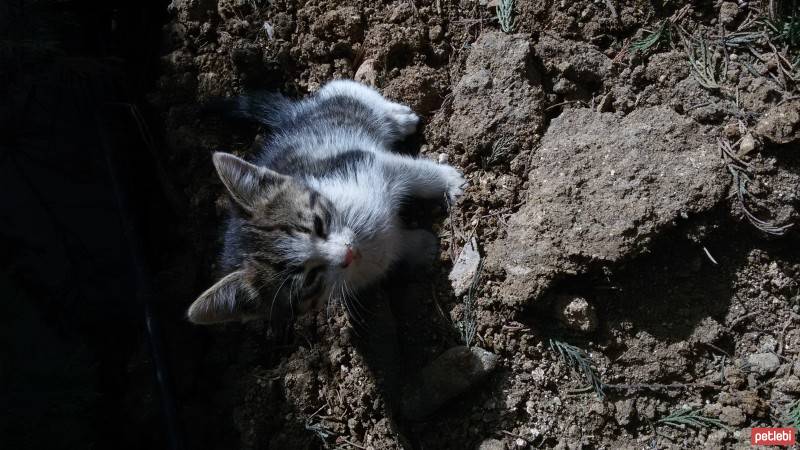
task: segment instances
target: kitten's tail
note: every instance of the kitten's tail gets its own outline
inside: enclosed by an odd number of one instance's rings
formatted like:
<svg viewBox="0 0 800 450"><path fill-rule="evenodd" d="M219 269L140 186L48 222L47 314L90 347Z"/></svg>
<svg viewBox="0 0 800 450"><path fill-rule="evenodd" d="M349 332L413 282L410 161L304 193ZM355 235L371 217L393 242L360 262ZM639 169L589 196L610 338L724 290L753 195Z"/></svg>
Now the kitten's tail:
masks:
<svg viewBox="0 0 800 450"><path fill-rule="evenodd" d="M239 96L213 100L205 104L203 110L210 113L219 113L232 118L256 122L274 128L278 128L290 121L295 113L294 103L286 97L279 93L259 91Z"/></svg>

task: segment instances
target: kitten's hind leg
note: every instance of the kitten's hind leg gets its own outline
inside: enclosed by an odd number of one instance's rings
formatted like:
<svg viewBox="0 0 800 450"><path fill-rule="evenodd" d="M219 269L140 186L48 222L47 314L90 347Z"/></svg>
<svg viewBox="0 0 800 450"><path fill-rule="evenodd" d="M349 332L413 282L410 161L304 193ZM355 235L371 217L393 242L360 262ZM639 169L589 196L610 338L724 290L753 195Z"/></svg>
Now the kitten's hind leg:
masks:
<svg viewBox="0 0 800 450"><path fill-rule="evenodd" d="M415 132L420 120L410 107L386 99L376 90L363 84L350 80L336 80L328 83L319 90L318 96L323 99L336 96L346 96L360 101L371 109L382 118L387 119L392 129L386 131L390 141L403 138Z"/></svg>

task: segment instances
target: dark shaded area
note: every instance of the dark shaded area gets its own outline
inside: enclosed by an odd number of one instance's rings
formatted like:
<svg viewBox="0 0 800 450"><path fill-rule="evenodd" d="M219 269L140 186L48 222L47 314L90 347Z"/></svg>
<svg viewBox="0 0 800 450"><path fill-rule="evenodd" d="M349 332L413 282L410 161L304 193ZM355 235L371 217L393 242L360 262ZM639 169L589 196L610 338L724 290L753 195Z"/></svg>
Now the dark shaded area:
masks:
<svg viewBox="0 0 800 450"><path fill-rule="evenodd" d="M153 276L160 269L162 254L170 248L163 227L182 220L180 194L171 187L157 159L157 137L153 137L146 124L156 122L144 106L144 95L154 87L167 2L22 0L0 2L0 174L3 209L0 213L0 248L5 256L0 264L0 344L3 348L0 373L3 443L11 448L182 448L182 429L187 411L174 404L181 399L172 390L169 359L174 349L162 345L161 327L182 334L192 333L179 313L184 303L164 298Z"/></svg>

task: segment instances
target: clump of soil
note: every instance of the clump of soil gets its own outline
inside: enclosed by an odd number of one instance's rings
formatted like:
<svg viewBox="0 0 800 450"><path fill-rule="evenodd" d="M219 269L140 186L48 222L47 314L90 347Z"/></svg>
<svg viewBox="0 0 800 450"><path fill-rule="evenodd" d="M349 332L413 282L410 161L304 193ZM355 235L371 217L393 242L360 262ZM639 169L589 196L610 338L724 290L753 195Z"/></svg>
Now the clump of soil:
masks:
<svg viewBox="0 0 800 450"><path fill-rule="evenodd" d="M493 2L173 0L162 77L151 102L163 112L168 151L164 162L189 198L193 225L172 231L187 243L183 257L199 268L194 284L175 291L176 301L187 304L212 280L222 191L211 172L210 151L225 149L247 155L259 130L201 115L198 102L257 88L304 96L332 78L357 76L394 100L410 104L423 118L422 131L405 145L463 169L469 184L464 199L433 221L442 243L441 263L429 274L394 274L390 289L362 297L365 315L355 321L384 324L365 328L351 324L339 308L300 319L284 333L263 323L210 329L198 366L218 369L192 374L236 448L721 447L749 443L749 426L777 426L800 394L800 256L795 228L771 237L750 224L743 209L777 226L798 221L800 162L793 86L779 84L776 63L766 59L744 65L747 49L713 47L715 87L690 65L687 48L658 44L631 48L670 17L697 36L716 36L719 19L730 31L757 10L729 2L684 12L615 2L517 2L515 32L504 35L493 19ZM462 343L462 332L472 313L477 345L497 355L497 368L484 382L433 414L412 420L398 411L397 391L446 350ZM455 297L446 274L461 249L475 238L487 261L476 288ZM583 359L603 385L603 395L585 389L585 376L551 348L551 341L567 342L585 351ZM658 421L686 406L729 427L676 427ZM581 299L582 323L560 317L559 299ZM185 415L201 417L207 411L186 406Z"/></svg>
<svg viewBox="0 0 800 450"><path fill-rule="evenodd" d="M591 266L612 265L647 250L652 239L683 218L707 212L720 202L727 190L727 180L710 130L666 107L639 108L621 119L611 113L598 113L588 109L568 110L552 121L532 159L524 206L510 218L506 229L507 237L492 244L489 253L489 265L505 273L504 301L517 304L540 298L555 279L573 273L585 273Z"/></svg>

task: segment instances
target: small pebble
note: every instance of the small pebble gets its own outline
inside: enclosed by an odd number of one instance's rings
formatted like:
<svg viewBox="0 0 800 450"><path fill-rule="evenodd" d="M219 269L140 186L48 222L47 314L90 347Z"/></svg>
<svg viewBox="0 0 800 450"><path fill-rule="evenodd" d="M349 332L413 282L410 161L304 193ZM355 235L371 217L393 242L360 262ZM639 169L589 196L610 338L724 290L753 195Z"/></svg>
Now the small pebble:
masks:
<svg viewBox="0 0 800 450"><path fill-rule="evenodd" d="M598 326L598 320L595 308L591 305L587 299L577 296L561 296L556 303L556 313L561 322L568 328L577 331L587 333L595 331Z"/></svg>
<svg viewBox="0 0 800 450"><path fill-rule="evenodd" d="M479 443L478 450L505 450L505 447L501 440L494 439L487 439Z"/></svg>
<svg viewBox="0 0 800 450"><path fill-rule="evenodd" d="M748 154L756 149L756 142L751 133L747 133L742 139L740 146L740 150L738 156L743 156Z"/></svg>
<svg viewBox="0 0 800 450"><path fill-rule="evenodd" d="M467 293L475 278L478 274L481 258L478 248L477 240L474 236L464 247L458 256L448 277L450 281L456 296L460 296Z"/></svg>

